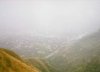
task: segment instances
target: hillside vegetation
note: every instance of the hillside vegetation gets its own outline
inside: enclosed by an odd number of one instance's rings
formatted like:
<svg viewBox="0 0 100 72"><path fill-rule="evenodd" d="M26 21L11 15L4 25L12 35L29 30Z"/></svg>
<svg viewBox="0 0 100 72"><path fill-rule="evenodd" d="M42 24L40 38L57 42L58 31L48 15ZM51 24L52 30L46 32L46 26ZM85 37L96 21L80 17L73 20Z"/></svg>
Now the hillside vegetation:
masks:
<svg viewBox="0 0 100 72"><path fill-rule="evenodd" d="M57 70L59 70L56 72L100 72L100 31L97 32L92 34L84 37L73 44L72 45L69 49L62 49L60 50L51 57L47 59L50 66L51 66Z"/></svg>
<svg viewBox="0 0 100 72"><path fill-rule="evenodd" d="M26 51L30 50L28 51L30 52L24 52L25 49L24 48L21 50L19 51L23 52L24 58L23 56L19 55L22 57L23 57L24 61L18 56L13 52L5 49L0 49L0 72L39 72L39 69L42 72L100 72L100 31L97 32L89 35L88 35L76 41L69 46L69 48L65 47L62 49L63 48L59 48L55 53L55 50L53 54L51 53L48 57L48 55L47 53L47 57L38 57L38 55L36 54L37 56L36 56L33 54L35 50L34 47L32 49L27 48ZM27 54L31 54L31 56L24 55L27 53ZM41 49L37 50L38 51Z"/></svg>
<svg viewBox="0 0 100 72"><path fill-rule="evenodd" d="M37 68L30 66L27 64L22 60L21 59L21 58L11 51L4 49L0 48L0 72L39 72L39 70Z"/></svg>
<svg viewBox="0 0 100 72"><path fill-rule="evenodd" d="M40 70L42 71L40 72L58 72L55 68L51 68L53 67L48 64L50 63L46 63L48 62L44 59L38 58L30 58L26 59L27 62L32 65L36 67Z"/></svg>

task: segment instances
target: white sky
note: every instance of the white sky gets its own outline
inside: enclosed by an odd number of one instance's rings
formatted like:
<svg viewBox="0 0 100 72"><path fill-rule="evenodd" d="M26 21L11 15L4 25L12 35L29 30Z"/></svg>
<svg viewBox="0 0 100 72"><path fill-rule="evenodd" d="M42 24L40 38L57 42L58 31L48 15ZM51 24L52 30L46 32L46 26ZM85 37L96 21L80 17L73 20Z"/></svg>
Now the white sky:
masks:
<svg viewBox="0 0 100 72"><path fill-rule="evenodd" d="M48 37L56 37L65 35L65 36L77 34L83 34L92 32L98 30L100 27L100 4L99 6L100 2L99 0L64 0L63 1L61 0L57 1L57 0L52 1L54 0L40 0L36 1L36 0L18 0L5 0L3 1L4 0L0 1L0 34L5 33L10 33L17 34L15 33L22 34L28 34L41 36Z"/></svg>

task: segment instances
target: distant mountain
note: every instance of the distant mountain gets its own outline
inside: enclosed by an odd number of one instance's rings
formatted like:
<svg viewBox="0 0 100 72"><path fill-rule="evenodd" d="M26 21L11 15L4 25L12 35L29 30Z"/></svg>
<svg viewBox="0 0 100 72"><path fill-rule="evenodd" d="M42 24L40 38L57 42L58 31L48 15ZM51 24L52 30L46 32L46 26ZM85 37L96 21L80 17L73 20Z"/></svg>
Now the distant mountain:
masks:
<svg viewBox="0 0 100 72"><path fill-rule="evenodd" d="M71 47L71 51L73 51L73 54L75 52L77 55L79 53L80 54L84 56L88 56L89 57L93 56L100 55L100 31L99 31L97 32L96 32L92 34L82 38L82 39L73 44L72 49ZM76 54L74 54L74 55L75 55ZM76 52L77 52L77 53L76 53Z"/></svg>
<svg viewBox="0 0 100 72"><path fill-rule="evenodd" d="M96 32L90 35L84 37L76 41L73 45L68 48L60 49L51 56L47 58L48 63L54 68L57 68L55 69L59 71L57 72L100 72L100 31Z"/></svg>
<svg viewBox="0 0 100 72"><path fill-rule="evenodd" d="M38 69L27 64L18 56L13 52L5 49L0 48L0 72L40 72Z"/></svg>

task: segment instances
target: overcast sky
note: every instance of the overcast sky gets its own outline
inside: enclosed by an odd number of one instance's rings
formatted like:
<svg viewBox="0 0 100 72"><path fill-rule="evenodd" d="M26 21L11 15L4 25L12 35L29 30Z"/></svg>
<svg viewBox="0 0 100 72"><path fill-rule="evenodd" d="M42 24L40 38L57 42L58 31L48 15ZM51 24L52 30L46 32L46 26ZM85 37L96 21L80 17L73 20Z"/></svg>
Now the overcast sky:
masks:
<svg viewBox="0 0 100 72"><path fill-rule="evenodd" d="M36 0L17 0L0 0L0 34L22 34L35 35L47 37L54 37L67 35L82 34L89 33L98 30L100 27L100 1L98 0L63 0L40 0L36 1Z"/></svg>

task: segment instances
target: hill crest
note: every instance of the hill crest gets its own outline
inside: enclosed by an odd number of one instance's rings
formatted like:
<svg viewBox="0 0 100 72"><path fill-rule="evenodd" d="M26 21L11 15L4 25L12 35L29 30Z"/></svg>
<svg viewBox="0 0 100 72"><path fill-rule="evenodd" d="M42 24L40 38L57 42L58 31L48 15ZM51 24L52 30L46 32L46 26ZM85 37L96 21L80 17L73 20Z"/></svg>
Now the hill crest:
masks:
<svg viewBox="0 0 100 72"><path fill-rule="evenodd" d="M11 52L8 50L4 49L0 49L0 72L40 72L37 68L27 65L26 63L19 59L13 56L9 53L7 51Z"/></svg>

